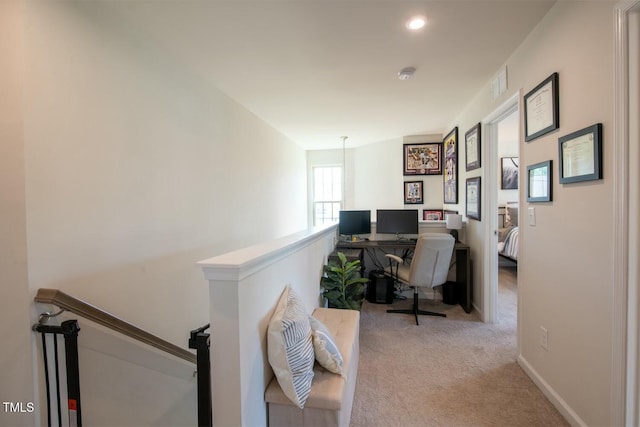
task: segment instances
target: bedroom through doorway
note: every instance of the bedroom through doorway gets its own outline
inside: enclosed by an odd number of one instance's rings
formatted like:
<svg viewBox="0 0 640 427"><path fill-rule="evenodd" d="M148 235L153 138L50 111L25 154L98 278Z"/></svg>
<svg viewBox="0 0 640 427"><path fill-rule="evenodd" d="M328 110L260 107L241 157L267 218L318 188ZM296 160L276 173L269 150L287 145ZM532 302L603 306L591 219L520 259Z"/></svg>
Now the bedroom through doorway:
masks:
<svg viewBox="0 0 640 427"><path fill-rule="evenodd" d="M510 201L510 206L508 223L518 219L517 208L517 202L519 198L520 172L519 149L520 125L520 107L521 91L518 91L483 120L483 139L482 150L484 159L485 201L484 211L486 218L484 230L483 289L483 308L481 316L483 321L489 323L499 323L502 316L500 304L499 283L499 264L503 273L510 273L510 282L514 284L511 295L516 297L514 303L506 305L511 307L512 314L517 320L517 261L517 244L506 246L504 240L507 231L505 226L506 204ZM498 254L498 240L504 248L516 250L511 261ZM513 237L518 234L515 230Z"/></svg>
<svg viewBox="0 0 640 427"><path fill-rule="evenodd" d="M519 173L520 169L519 152L519 114L517 108L496 123L497 133L497 164L498 168L497 191L497 204L496 208L498 217L497 269L498 293L497 303L498 307L498 321L517 318L517 279L519 194Z"/></svg>

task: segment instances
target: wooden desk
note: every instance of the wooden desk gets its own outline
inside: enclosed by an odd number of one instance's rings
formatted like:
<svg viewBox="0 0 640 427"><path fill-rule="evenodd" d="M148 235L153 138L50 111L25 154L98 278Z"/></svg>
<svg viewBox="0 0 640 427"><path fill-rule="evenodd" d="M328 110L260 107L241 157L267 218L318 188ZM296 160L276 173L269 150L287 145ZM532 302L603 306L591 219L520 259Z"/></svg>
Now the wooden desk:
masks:
<svg viewBox="0 0 640 427"><path fill-rule="evenodd" d="M454 256L456 276L456 295L458 302L462 307L466 313L470 313L472 309L472 277L472 265L469 246L460 242L456 242L454 249L455 253ZM363 240L354 242L338 242L337 249L342 251L350 249L404 249L411 250L415 247L416 241L412 240L397 240L399 241L387 240L378 241L374 240Z"/></svg>
<svg viewBox="0 0 640 427"><path fill-rule="evenodd" d="M457 241L454 247L455 252L456 284L456 294L459 304L462 306L466 313L470 313L472 309L472 297L473 283L472 264L470 250L469 246Z"/></svg>

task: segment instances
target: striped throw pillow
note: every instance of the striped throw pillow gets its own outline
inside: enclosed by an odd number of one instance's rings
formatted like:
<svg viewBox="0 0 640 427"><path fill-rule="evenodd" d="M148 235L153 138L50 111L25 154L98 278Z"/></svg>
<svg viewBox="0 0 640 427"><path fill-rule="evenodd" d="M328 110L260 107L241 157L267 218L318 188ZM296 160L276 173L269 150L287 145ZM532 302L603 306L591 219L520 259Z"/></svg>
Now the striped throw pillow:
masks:
<svg viewBox="0 0 640 427"><path fill-rule="evenodd" d="M285 394L296 406L303 409L311 390L311 385L314 374L313 369L315 358L309 316L301 299L291 288L287 287L280 298L269 324L267 341L268 351L268 359L280 386Z"/></svg>

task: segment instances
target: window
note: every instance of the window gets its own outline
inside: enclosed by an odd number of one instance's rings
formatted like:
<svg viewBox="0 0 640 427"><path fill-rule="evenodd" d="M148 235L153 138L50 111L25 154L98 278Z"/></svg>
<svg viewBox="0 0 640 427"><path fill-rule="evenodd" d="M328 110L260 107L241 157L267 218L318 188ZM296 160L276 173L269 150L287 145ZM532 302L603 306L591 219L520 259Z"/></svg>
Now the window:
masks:
<svg viewBox="0 0 640 427"><path fill-rule="evenodd" d="M328 223L338 221L339 213L342 203L342 168L338 166L336 167L315 167L313 170L313 198L314 220L314 225L319 225Z"/></svg>

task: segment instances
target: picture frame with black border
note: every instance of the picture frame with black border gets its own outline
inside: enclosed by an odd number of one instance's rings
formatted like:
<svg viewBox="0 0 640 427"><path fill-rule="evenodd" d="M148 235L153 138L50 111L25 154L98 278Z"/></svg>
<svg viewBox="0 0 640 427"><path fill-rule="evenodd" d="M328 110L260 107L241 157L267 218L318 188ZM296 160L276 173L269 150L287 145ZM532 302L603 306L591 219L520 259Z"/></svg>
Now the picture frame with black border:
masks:
<svg viewBox="0 0 640 427"><path fill-rule="evenodd" d="M404 181L404 204L422 204L424 199L423 198L423 181Z"/></svg>
<svg viewBox="0 0 640 427"><path fill-rule="evenodd" d="M411 143L403 144L403 176L422 175L442 175L442 142L431 142L429 143Z"/></svg>
<svg viewBox="0 0 640 427"><path fill-rule="evenodd" d="M454 127L445 137L443 143L444 166L443 179L443 199L445 204L458 204L458 184L457 180L458 174L458 127Z"/></svg>
<svg viewBox="0 0 640 427"><path fill-rule="evenodd" d="M518 186L519 176L518 177L519 169L519 161L518 157L501 157L501 190L517 190Z"/></svg>
<svg viewBox="0 0 640 427"><path fill-rule="evenodd" d="M423 212L423 220L426 221L439 221L444 220L444 213L442 209L424 209Z"/></svg>
<svg viewBox="0 0 640 427"><path fill-rule="evenodd" d="M466 216L471 219L474 219L480 221L481 219L481 177L475 177L471 178L466 178Z"/></svg>
<svg viewBox="0 0 640 427"><path fill-rule="evenodd" d="M481 125L479 122L465 133L465 149L466 171L469 171L477 169L481 167Z"/></svg>
<svg viewBox="0 0 640 427"><path fill-rule="evenodd" d="M552 160L545 161L530 165L527 166L526 185L526 201L531 203L542 202L548 202L552 201L552 187L553 177Z"/></svg>
<svg viewBox="0 0 640 427"><path fill-rule="evenodd" d="M529 142L559 128L559 76L556 71L523 96L524 98L525 141Z"/></svg>
<svg viewBox="0 0 640 427"><path fill-rule="evenodd" d="M564 136L558 139L559 159L559 183L564 184L602 179L602 123L597 123Z"/></svg>

